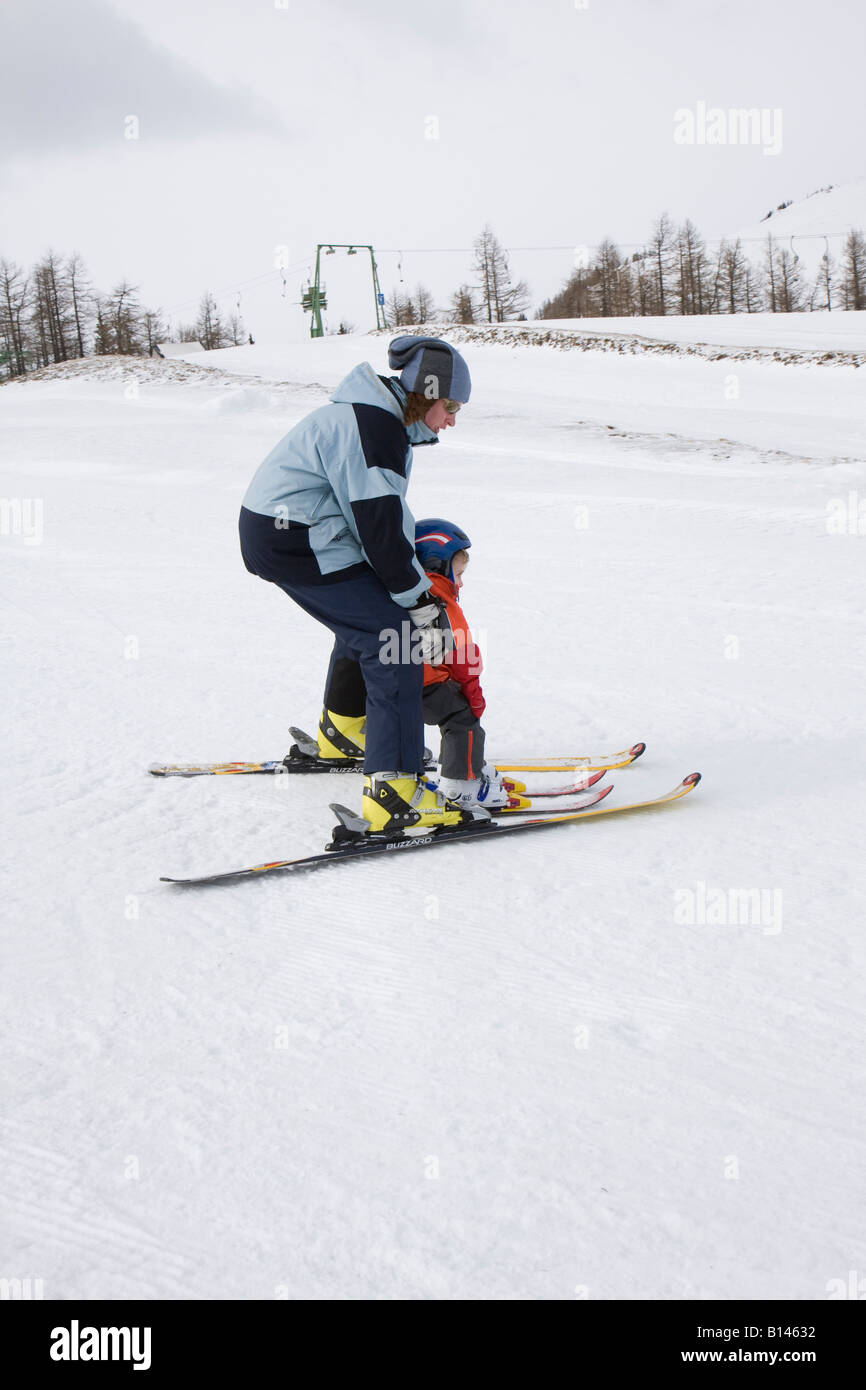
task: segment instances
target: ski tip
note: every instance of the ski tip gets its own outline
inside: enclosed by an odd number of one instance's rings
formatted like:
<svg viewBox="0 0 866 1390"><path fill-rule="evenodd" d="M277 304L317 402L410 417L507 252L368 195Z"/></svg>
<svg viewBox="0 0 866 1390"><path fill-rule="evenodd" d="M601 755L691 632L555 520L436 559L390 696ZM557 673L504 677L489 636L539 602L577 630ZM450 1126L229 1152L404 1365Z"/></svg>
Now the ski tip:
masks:
<svg viewBox="0 0 866 1390"><path fill-rule="evenodd" d="M646 742L638 742L629 750L633 761L640 757L646 750Z"/></svg>
<svg viewBox="0 0 866 1390"><path fill-rule="evenodd" d="M695 772L690 774L683 779L682 786L696 786L701 780L702 774L699 772Z"/></svg>

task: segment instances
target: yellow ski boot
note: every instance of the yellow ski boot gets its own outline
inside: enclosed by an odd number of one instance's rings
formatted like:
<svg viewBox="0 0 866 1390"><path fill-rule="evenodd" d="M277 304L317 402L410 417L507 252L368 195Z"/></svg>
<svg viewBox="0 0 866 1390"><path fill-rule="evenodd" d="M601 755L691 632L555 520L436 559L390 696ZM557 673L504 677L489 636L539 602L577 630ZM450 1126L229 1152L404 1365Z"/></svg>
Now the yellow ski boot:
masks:
<svg viewBox="0 0 866 1390"><path fill-rule="evenodd" d="M488 818L488 813L465 811L449 802L417 777L396 772L381 772L366 776L362 797L362 816L368 827L367 833L388 834L417 827L424 828L459 825L481 818Z"/></svg>
<svg viewBox="0 0 866 1390"><path fill-rule="evenodd" d="M365 747L365 732L366 716L350 716L338 715L325 709L320 720L317 737L318 756L329 761L352 761L363 759Z"/></svg>

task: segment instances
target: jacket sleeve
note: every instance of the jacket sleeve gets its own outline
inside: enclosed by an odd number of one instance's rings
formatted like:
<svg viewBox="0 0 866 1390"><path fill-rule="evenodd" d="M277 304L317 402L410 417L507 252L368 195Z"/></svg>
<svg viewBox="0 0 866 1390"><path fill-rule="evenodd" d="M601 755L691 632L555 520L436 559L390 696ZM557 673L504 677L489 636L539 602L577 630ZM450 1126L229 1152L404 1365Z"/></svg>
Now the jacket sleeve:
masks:
<svg viewBox="0 0 866 1390"><path fill-rule="evenodd" d="M454 644L444 663L450 675L458 684L467 700L474 715L479 718L486 708L486 701L481 688L480 677L483 668L481 654L473 639L465 619L456 601L447 601L440 619L440 625L446 630L450 629Z"/></svg>
<svg viewBox="0 0 866 1390"><path fill-rule="evenodd" d="M346 407L354 413L354 430L323 449L323 459L329 480L348 524L362 548L364 555L395 601L406 608L414 605L431 584L416 558L414 545L415 521L405 500L412 454L404 425L396 416L381 408L356 402Z"/></svg>

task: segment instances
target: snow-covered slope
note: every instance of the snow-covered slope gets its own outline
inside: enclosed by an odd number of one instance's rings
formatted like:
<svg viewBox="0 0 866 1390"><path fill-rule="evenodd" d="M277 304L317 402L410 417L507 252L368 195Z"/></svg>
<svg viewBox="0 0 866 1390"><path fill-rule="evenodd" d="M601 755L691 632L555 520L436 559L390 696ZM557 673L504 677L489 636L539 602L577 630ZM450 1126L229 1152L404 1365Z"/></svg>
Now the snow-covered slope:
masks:
<svg viewBox="0 0 866 1390"><path fill-rule="evenodd" d="M774 209L771 213L742 230L742 238L766 238L768 233L781 242L795 237L795 248L800 251L796 239L800 237L812 239L827 235L843 239L853 227L866 231L866 176L837 185L829 186L793 200L785 207ZM823 242L819 254L824 251Z"/></svg>
<svg viewBox="0 0 866 1390"><path fill-rule="evenodd" d="M484 325L421 325L410 330L448 335L459 343L556 348L560 351L616 352L622 355L674 355L732 362L768 360L785 364L828 366L866 366L866 310L841 313L764 313L725 315L615 317L600 319L559 319Z"/></svg>
<svg viewBox="0 0 866 1390"><path fill-rule="evenodd" d="M374 337L198 354L197 364L97 364L0 390L4 499L18 499L1 536L6 632L2 1008L7 1089L4 1111L5 1275L43 1278L46 1297L558 1298L825 1297L827 1283L866 1263L860 1199L866 1150L853 1099L863 1082L863 546L857 507L866 494L863 370L746 362L728 362L467 344L474 398L440 446L417 453L410 494L416 512L453 516L474 539L464 607L486 646L489 750L583 751L647 739L646 757L615 777L611 801L666 788L695 768L705 780L687 803L637 819L579 825L505 847L493 843L185 894L160 885L158 876L246 864L320 848L332 824L329 800L360 801L352 778L155 781L144 772L151 760L275 755L285 748L288 723L315 723L329 645L325 631L242 568L234 530L241 493L263 453L359 359L385 370L384 342ZM743 916L736 890L756 891Z"/></svg>
<svg viewBox="0 0 866 1390"><path fill-rule="evenodd" d="M837 185L817 190L807 196L795 199L787 206L773 210L772 214L742 229L740 233L746 253L754 265L760 265L766 253L767 237L771 236L776 247L789 250L797 259L804 278L814 280L824 253L830 253L833 279L838 284L845 241L852 227L866 233L866 176ZM840 313L839 318L848 317Z"/></svg>

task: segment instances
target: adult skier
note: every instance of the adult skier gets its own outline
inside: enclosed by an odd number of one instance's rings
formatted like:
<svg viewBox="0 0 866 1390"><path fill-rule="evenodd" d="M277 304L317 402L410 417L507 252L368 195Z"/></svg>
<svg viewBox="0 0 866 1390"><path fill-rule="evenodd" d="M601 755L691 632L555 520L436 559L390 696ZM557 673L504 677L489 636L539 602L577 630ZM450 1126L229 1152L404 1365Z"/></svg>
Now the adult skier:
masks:
<svg viewBox="0 0 866 1390"><path fill-rule="evenodd" d="M404 334L389 343L388 363L400 376L379 376L367 361L356 366L331 395L330 403L305 416L275 447L258 468L243 499L239 522L242 557L249 572L277 585L304 610L334 634L318 740L320 757L364 759L363 814L372 832L419 826L454 825L472 816L420 781L424 763L422 694L425 662L436 665L445 658L446 642L430 581L415 556L415 522L406 502L414 446L437 443L439 432L454 425L458 409L470 399L471 379L464 357L443 339Z"/></svg>

